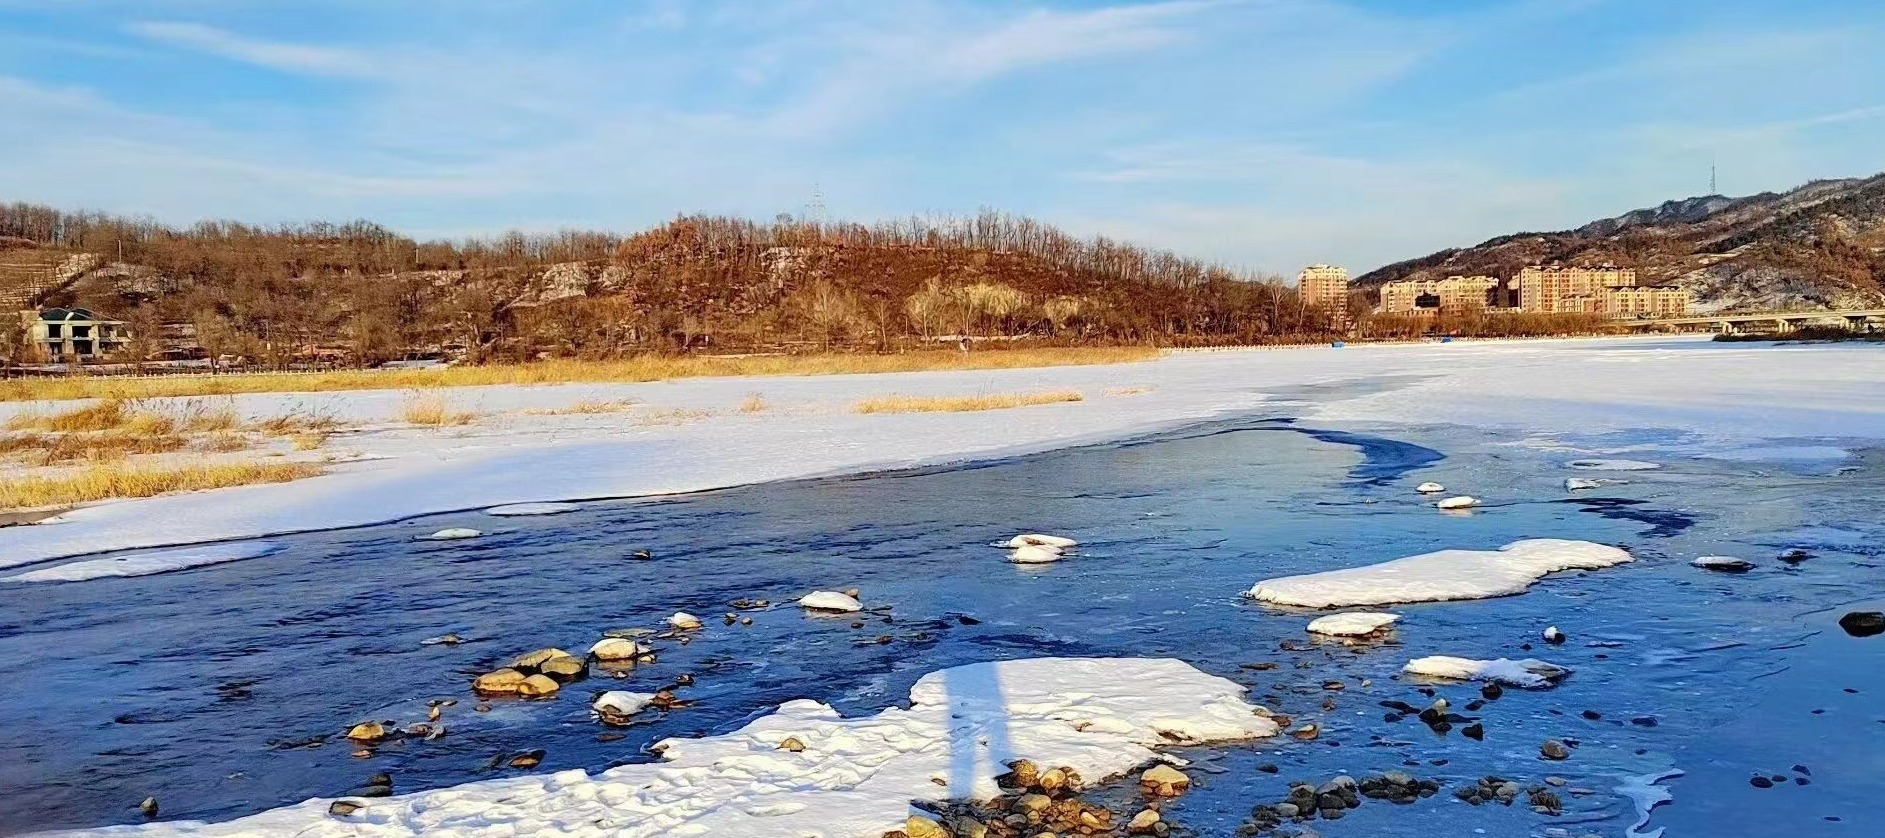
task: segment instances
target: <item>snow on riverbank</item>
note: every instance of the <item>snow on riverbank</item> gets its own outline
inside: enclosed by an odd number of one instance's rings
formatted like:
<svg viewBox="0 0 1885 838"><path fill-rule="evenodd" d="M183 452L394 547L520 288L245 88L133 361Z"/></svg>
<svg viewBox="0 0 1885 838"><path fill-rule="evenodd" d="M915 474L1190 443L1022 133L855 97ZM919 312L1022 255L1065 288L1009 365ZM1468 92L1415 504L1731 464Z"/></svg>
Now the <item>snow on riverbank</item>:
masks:
<svg viewBox="0 0 1885 838"><path fill-rule="evenodd" d="M330 800L317 799L225 823L175 822L58 835L234 836L512 836L517 835L698 836L756 838L809 835L872 838L902 826L914 800L994 796L1006 762L1023 757L1044 766L1071 766L1091 781L1120 775L1160 757L1154 748L1175 744L1241 740L1275 735L1277 727L1241 699L1245 688L1175 660L1046 658L966 665L929 674L912 686L910 709L890 708L872 716L845 720L826 704L796 700L732 733L699 739L668 739L659 744L664 761L619 767L590 776L582 770L492 780L383 799L351 799L365 808L346 816L329 815ZM789 736L806 746L797 752L778 747Z"/></svg>
<svg viewBox="0 0 1885 838"><path fill-rule="evenodd" d="M1780 438L1885 438L1885 388L1877 387L1877 347L1842 345L1770 347L1680 339L1491 342L1175 354L1155 362L1108 366L814 377L701 379L648 383L451 388L445 392L453 408L479 414L473 424L452 428L415 428L394 422L408 396L403 390L243 395L228 400L242 416L322 415L356 429L330 437L326 448L338 461L330 475L297 482L104 504L70 512L46 524L0 529L0 568L82 554L378 523L426 514L522 503L681 493L753 483L1016 455L1125 437L1215 418L1270 409L1320 423L1458 424L1543 434L1672 428L1716 450L1753 450ZM849 409L858 399L879 395L943 396L1076 389L1085 401L978 413L856 414ZM554 413L584 402L637 402L636 412ZM744 414L739 405L757 392L768 408ZM1 415L46 405L0 404Z"/></svg>
<svg viewBox="0 0 1885 838"><path fill-rule="evenodd" d="M1494 551L1443 550L1360 567L1260 581L1247 594L1256 600L1282 605L1321 608L1475 599L1522 593L1534 582L1552 572L1576 569L1598 569L1632 561L1630 554L1619 548L1574 540L1533 539L1514 542Z"/></svg>

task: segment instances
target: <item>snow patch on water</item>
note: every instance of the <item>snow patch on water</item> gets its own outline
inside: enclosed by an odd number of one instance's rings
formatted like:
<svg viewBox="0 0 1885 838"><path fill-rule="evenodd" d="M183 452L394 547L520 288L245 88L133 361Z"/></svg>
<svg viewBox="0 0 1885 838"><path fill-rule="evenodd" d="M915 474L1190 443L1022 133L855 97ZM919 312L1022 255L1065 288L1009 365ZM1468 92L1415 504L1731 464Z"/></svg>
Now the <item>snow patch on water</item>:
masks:
<svg viewBox="0 0 1885 838"><path fill-rule="evenodd" d="M1478 660L1447 656L1430 656L1412 660L1404 666L1403 671L1408 674L1448 680L1476 680L1494 682L1529 689L1544 689L1570 673L1569 669L1536 659L1512 659Z"/></svg>
<svg viewBox="0 0 1885 838"><path fill-rule="evenodd" d="M562 514L576 511L582 507L574 503L554 502L542 502L540 503L524 503L504 505L485 509L486 514L503 517L516 516L537 516Z"/></svg>
<svg viewBox="0 0 1885 838"><path fill-rule="evenodd" d="M796 700L732 733L697 739L667 739L655 746L664 761L618 767L592 775L580 770L493 780L381 799L353 799L365 807L349 816L329 816L330 800L318 799L223 823L167 822L60 834L176 836L448 836L460 838L553 834L751 838L810 835L871 838L903 826L913 800L995 796L1007 762L1024 757L1042 765L1071 766L1089 781L1118 776L1159 758L1158 747L1274 736L1278 727L1243 701L1244 687L1172 659L1042 658L966 665L925 675L911 688L909 709L892 707L869 717L847 719L819 701ZM798 753L778 747L789 737L806 746Z"/></svg>
<svg viewBox="0 0 1885 838"><path fill-rule="evenodd" d="M1399 615L1379 612L1346 612L1317 618L1308 624L1307 632L1335 636L1364 636L1386 628L1400 619Z"/></svg>
<svg viewBox="0 0 1885 838"><path fill-rule="evenodd" d="M1665 831L1662 827L1651 831L1645 831L1654 809L1663 804L1673 800L1672 792L1658 784L1664 781L1683 776L1685 772L1673 768L1661 772L1639 776L1625 777L1615 790L1633 802L1638 818L1625 832L1626 838L1662 838Z"/></svg>
<svg viewBox="0 0 1885 838"><path fill-rule="evenodd" d="M141 552L69 563L26 573L0 578L0 582L24 583L81 581L100 578L144 576L265 556L278 551L282 545L264 541L206 545L197 547Z"/></svg>
<svg viewBox="0 0 1885 838"><path fill-rule="evenodd" d="M1247 594L1256 600L1283 605L1324 608L1472 599L1518 594L1549 573L1575 569L1597 569L1633 561L1631 554L1619 548L1582 541L1555 539L1531 539L1514 542L1494 551L1443 550L1361 567L1271 579L1257 583Z"/></svg>

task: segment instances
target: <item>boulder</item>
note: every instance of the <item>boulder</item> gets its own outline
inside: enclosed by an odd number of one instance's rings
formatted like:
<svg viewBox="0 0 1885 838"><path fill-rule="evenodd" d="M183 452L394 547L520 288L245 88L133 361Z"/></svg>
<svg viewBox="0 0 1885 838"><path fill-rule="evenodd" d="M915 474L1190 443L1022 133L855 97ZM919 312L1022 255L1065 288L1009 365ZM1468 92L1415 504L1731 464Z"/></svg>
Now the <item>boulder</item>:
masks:
<svg viewBox="0 0 1885 838"><path fill-rule="evenodd" d="M1042 545L1023 545L1014 549L1010 555L1009 560L1014 563L1021 564L1038 564L1055 562L1062 558L1063 552L1058 548Z"/></svg>
<svg viewBox="0 0 1885 838"><path fill-rule="evenodd" d="M347 738L361 742L378 742L388 737L387 729L378 721L367 721L355 725L347 732Z"/></svg>
<svg viewBox="0 0 1885 838"><path fill-rule="evenodd" d="M512 662L511 667L520 671L533 672L544 662L554 658L571 656L569 652L553 647L537 650L520 656Z"/></svg>
<svg viewBox="0 0 1885 838"><path fill-rule="evenodd" d="M1159 812L1151 809L1144 809L1137 813L1128 823L1128 832L1134 834L1146 834L1154 831L1154 825L1160 822L1161 816Z"/></svg>
<svg viewBox="0 0 1885 838"><path fill-rule="evenodd" d="M483 694L515 694L528 676L516 669L504 668L479 676L473 683L474 690Z"/></svg>
<svg viewBox="0 0 1885 838"><path fill-rule="evenodd" d="M1073 539L1059 536L1035 533L1029 533L1016 536L998 545L1007 548L1017 548L1028 546L1050 547L1062 551L1077 546L1078 542Z"/></svg>
<svg viewBox="0 0 1885 838"><path fill-rule="evenodd" d="M1166 764L1159 764L1143 772L1140 779L1141 788L1149 793L1167 797L1180 795L1189 788L1189 777L1182 772Z"/></svg>
<svg viewBox="0 0 1885 838"><path fill-rule="evenodd" d="M606 663L635 661L653 653L652 647L631 639L610 637L597 642L589 650L589 654L599 661Z"/></svg>
<svg viewBox="0 0 1885 838"><path fill-rule="evenodd" d="M476 529L460 527L442 529L422 538L429 540L455 540L470 539L479 537L484 534Z"/></svg>
<svg viewBox="0 0 1885 838"><path fill-rule="evenodd" d="M626 723L630 717L652 705L656 695L623 691L609 691L603 693L592 702L592 708L604 722Z"/></svg>
<svg viewBox="0 0 1885 838"><path fill-rule="evenodd" d="M560 688L560 684L555 680L543 674L535 674L527 677L516 689L516 694L526 697L541 697L554 695Z"/></svg>
<svg viewBox="0 0 1885 838"><path fill-rule="evenodd" d="M1840 618L1838 625L1852 637L1868 637L1885 633L1885 612L1873 611L1866 612L1854 611L1846 614Z"/></svg>
<svg viewBox="0 0 1885 838"><path fill-rule="evenodd" d="M1725 573L1744 573L1754 568L1754 563L1739 558L1724 556L1706 556L1695 559L1691 562L1693 566L1707 570Z"/></svg>
<svg viewBox="0 0 1885 838"><path fill-rule="evenodd" d="M668 625L674 629L685 630L692 630L702 628L702 621L696 616L686 612L678 612L667 619Z"/></svg>
<svg viewBox="0 0 1885 838"><path fill-rule="evenodd" d="M1445 485L1435 482L1423 482L1416 487L1415 492L1423 494L1434 494L1446 491Z"/></svg>
<svg viewBox="0 0 1885 838"><path fill-rule="evenodd" d="M1440 500L1435 504L1436 508L1443 510L1457 510L1475 507L1481 502L1477 499L1469 496L1457 496Z"/></svg>
<svg viewBox="0 0 1885 838"><path fill-rule="evenodd" d="M909 815L906 821L905 834L910 838L952 838L952 833L937 822L929 818L917 815Z"/></svg>
<svg viewBox="0 0 1885 838"><path fill-rule="evenodd" d="M564 683L576 680L585 676L587 672L587 664L583 659L566 654L543 661L538 668L538 673Z"/></svg>

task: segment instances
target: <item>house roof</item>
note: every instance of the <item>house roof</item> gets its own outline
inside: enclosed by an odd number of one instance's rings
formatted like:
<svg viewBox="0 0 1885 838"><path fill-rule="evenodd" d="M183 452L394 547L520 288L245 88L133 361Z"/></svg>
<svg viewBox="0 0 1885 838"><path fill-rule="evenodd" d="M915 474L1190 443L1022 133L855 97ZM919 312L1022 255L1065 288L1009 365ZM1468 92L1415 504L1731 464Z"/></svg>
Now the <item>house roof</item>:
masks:
<svg viewBox="0 0 1885 838"><path fill-rule="evenodd" d="M91 311L80 308L67 309L63 308L55 308L40 311L40 320L51 322L78 321L92 321L97 319Z"/></svg>

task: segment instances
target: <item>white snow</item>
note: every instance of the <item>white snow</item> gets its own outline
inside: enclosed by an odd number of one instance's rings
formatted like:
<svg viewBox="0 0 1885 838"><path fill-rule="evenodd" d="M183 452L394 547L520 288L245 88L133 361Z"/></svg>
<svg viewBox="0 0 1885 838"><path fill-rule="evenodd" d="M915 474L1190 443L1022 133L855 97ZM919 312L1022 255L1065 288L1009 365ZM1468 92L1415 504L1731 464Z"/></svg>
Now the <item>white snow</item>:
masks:
<svg viewBox="0 0 1885 838"><path fill-rule="evenodd" d="M1567 478L1564 482L1565 490L1570 491L1579 491L1599 488L1606 485L1625 483L1625 481L1585 478Z"/></svg>
<svg viewBox="0 0 1885 838"><path fill-rule="evenodd" d="M1435 505L1438 509L1447 510L1469 509L1480 504L1480 500L1470 496L1457 496L1440 500Z"/></svg>
<svg viewBox="0 0 1885 838"><path fill-rule="evenodd" d="M1569 669L1535 659L1512 660L1503 658L1492 660L1478 660L1446 656L1430 656L1412 660L1404 666L1403 673L1447 680L1480 680L1529 689L1539 689L1549 687L1557 680L1570 673Z"/></svg>
<svg viewBox="0 0 1885 838"><path fill-rule="evenodd" d="M698 379L666 382L448 388L441 391L455 408L480 414L471 426L429 430L391 421L407 401L405 390L238 395L228 401L247 420L298 412L332 417L357 429L334 436L323 450L289 456L337 459L329 475L306 480L101 504L69 511L52 522L0 529L0 568L111 550L139 549L378 523L424 515L558 498L573 500L683 493L761 482L1004 457L1127 437L1262 408L1276 399L1244 381L1277 393L1312 387L1342 396L1292 395L1291 413L1323 427L1465 425L1524 436L1654 431L1681 432L1687 456L1815 440L1885 439L1885 388L1877 387L1876 349L1845 345L1785 347L1715 344L1696 337L1492 342L1176 353L1155 362L1123 365L874 375ZM847 409L858 399L893 391L923 396L1061 389L1097 394L1114 387L1154 387L1159 398L1101 399L1031 408L1023 422L1006 412L860 415ZM635 411L690 410L712 412L700 420L638 423L635 414L548 415L581 400L638 402ZM763 414L740 414L737 406L757 390L775 407ZM57 409L48 402L0 403L0 421L20 411ZM1783 412L1750 405L1787 405Z"/></svg>
<svg viewBox="0 0 1885 838"><path fill-rule="evenodd" d="M624 717L631 716L650 706L655 698L655 694L624 691L609 691L603 693L592 702L592 708L599 713L609 713Z"/></svg>
<svg viewBox="0 0 1885 838"><path fill-rule="evenodd" d="M591 646L589 653L599 661L614 662L634 660L652 653L652 647L631 639L610 637L599 641Z"/></svg>
<svg viewBox="0 0 1885 838"><path fill-rule="evenodd" d="M1579 459L1566 462L1564 467L1574 469L1592 471L1637 471L1654 470L1662 468L1661 464L1647 461L1627 459Z"/></svg>
<svg viewBox="0 0 1885 838"><path fill-rule="evenodd" d="M144 576L265 556L282 549L279 544L265 541L251 541L136 553L72 562L25 573L0 578L0 582L24 583L81 581L100 578Z"/></svg>
<svg viewBox="0 0 1885 838"><path fill-rule="evenodd" d="M486 514L503 517L556 515L572 512L581 508L578 504L559 502L532 502L496 506L484 510Z"/></svg>
<svg viewBox="0 0 1885 838"><path fill-rule="evenodd" d="M1312 633L1336 636L1365 636L1386 628L1401 618L1397 614L1378 612L1345 612L1321 617L1311 621L1306 630Z"/></svg>
<svg viewBox="0 0 1885 838"><path fill-rule="evenodd" d="M842 612L855 612L862 610L862 605L856 598L840 592L826 591L816 591L802 597L797 604L804 608L819 611Z"/></svg>
<svg viewBox="0 0 1885 838"><path fill-rule="evenodd" d="M1036 546L1049 547L1058 550L1065 550L1077 546L1077 541L1067 537L1043 534L1032 533L1020 535L998 545L1007 548L1018 548L1026 546Z"/></svg>
<svg viewBox="0 0 1885 838"><path fill-rule="evenodd" d="M1669 789L1659 784L1667 780L1683 776L1685 772L1673 768L1656 773L1621 778L1620 784L1614 787L1617 792L1633 802L1638 819L1624 831L1625 838L1662 838L1665 832L1663 828L1645 831L1655 808L1674 799Z"/></svg>
<svg viewBox="0 0 1885 838"><path fill-rule="evenodd" d="M1446 491L1445 486L1439 483L1433 482L1425 482L1418 485L1415 490L1417 493L1426 494L1434 494Z"/></svg>
<svg viewBox="0 0 1885 838"><path fill-rule="evenodd" d="M1535 581L1552 572L1576 569L1599 569L1633 560L1623 549L1589 542L1557 539L1531 539L1514 542L1492 551L1451 549L1402 558L1373 565L1266 580L1255 585L1247 594L1257 600L1284 605L1322 608L1487 598L1522 593Z"/></svg>
<svg viewBox="0 0 1885 838"><path fill-rule="evenodd" d="M346 817L328 816L329 799L316 799L225 823L159 822L68 835L221 836L277 835L472 838L548 835L647 838L657 836L873 838L904 825L912 801L994 796L1006 763L1022 757L1048 766L1070 766L1090 782L1122 775L1161 756L1156 748L1273 736L1278 728L1242 700L1245 688L1175 660L1046 658L972 664L925 675L911 688L909 709L891 707L871 716L847 719L825 704L797 699L729 734L697 739L669 739L658 744L663 761L617 767L592 775L580 769L499 779L381 799L352 799L366 807ZM788 736L806 745L801 753L777 747Z"/></svg>
<svg viewBox="0 0 1885 838"><path fill-rule="evenodd" d="M480 530L469 528L457 527L441 529L427 536L422 536L421 540L458 540L476 538L484 535Z"/></svg>
<svg viewBox="0 0 1885 838"><path fill-rule="evenodd" d="M1063 557L1063 552L1059 548L1043 545L1025 544L1014 549L1009 557L1011 562L1022 564L1034 564L1055 562Z"/></svg>

